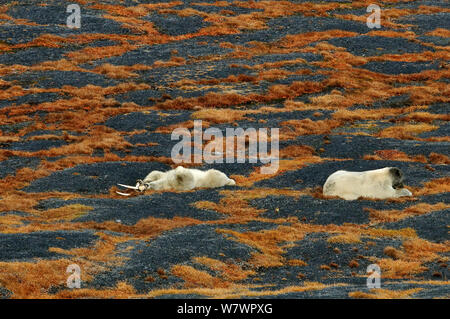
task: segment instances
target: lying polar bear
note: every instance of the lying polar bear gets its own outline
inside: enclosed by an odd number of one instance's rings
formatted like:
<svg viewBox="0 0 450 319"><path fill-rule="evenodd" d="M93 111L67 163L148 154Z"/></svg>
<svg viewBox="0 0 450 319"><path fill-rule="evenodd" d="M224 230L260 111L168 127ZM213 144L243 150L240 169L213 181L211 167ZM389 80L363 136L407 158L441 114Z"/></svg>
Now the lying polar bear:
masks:
<svg viewBox="0 0 450 319"><path fill-rule="evenodd" d="M213 188L236 184L234 180L227 177L224 173L214 169L203 171L196 169L184 168L183 166L179 166L175 169L173 169L166 172L157 171L153 171L146 176L143 180L138 180L136 186L117 184L123 187L140 191L144 191L148 189L159 190L176 190L180 191L191 190L195 188ZM131 194L117 192L118 194L128 196Z"/></svg>
<svg viewBox="0 0 450 319"><path fill-rule="evenodd" d="M354 172L341 170L337 171L328 177L323 187L323 194L329 196L337 196L347 200L354 200L360 197L366 197L378 199L395 198L405 196L412 196L411 192L405 188L403 188L403 174L400 169L393 167L386 167L384 168L359 172Z"/></svg>

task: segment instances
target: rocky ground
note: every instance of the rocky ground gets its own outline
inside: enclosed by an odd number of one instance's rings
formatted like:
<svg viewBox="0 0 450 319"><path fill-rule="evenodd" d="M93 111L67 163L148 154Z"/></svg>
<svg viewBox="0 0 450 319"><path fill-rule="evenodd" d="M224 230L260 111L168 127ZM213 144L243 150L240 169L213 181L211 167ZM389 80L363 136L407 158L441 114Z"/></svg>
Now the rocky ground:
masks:
<svg viewBox="0 0 450 319"><path fill-rule="evenodd" d="M227 298L446 298L450 296L449 268L449 151L450 5L445 1L381 1L381 28L368 29L366 8L373 1L92 1L88 0L56 1L26 0L0 4L0 297L9 298ZM236 180L237 186L182 192L147 192L124 198L116 194L118 183L132 184L152 170L165 170L176 167L171 158L171 132L178 127L193 128L193 120L202 120L203 127L230 128L280 128L280 164L276 174L260 174L262 163L192 164L188 167L220 169ZM414 197L391 200L360 199L352 201L323 197L321 187L329 175L338 169L365 170L389 166L401 167ZM67 28L67 5L74 3L81 7L81 29ZM68 265L79 264L82 282L80 290L66 287ZM381 289L367 289L367 268L372 263L381 268Z"/></svg>

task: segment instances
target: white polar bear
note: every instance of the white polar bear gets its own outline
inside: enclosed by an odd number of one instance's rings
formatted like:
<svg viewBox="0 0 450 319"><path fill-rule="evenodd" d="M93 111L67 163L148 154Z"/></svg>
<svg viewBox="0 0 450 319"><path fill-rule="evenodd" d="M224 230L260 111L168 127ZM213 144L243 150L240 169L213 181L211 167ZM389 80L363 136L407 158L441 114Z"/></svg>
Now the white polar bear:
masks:
<svg viewBox="0 0 450 319"><path fill-rule="evenodd" d="M214 169L203 171L196 169L183 168L183 166L179 166L175 169L173 169L166 172L157 171L153 171L146 176L143 180L138 180L136 186L132 186L120 184L119 185L130 189L134 189L140 191L144 191L148 189L159 190L175 190L182 191L191 190L197 188L213 188L236 184L234 180L229 178L224 173ZM128 196L129 194L117 192L120 194Z"/></svg>
<svg viewBox="0 0 450 319"><path fill-rule="evenodd" d="M384 168L359 172L355 172L340 170L330 175L323 186L323 194L329 196L337 196L347 200L355 200L360 197L365 197L378 199L395 198L405 196L412 196L412 193L407 189L403 187L403 174L400 169L393 167L386 167Z"/></svg>

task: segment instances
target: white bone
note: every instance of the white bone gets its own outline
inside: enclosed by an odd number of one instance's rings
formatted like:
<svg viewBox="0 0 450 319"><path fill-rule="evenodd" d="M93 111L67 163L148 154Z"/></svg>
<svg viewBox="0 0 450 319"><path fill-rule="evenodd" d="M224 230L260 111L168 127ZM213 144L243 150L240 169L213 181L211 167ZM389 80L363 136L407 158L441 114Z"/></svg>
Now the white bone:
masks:
<svg viewBox="0 0 450 319"><path fill-rule="evenodd" d="M121 184L118 184L118 185L128 189L139 190L139 187L137 186L133 186Z"/></svg>
<svg viewBox="0 0 450 319"><path fill-rule="evenodd" d="M131 196L131 194L124 193L116 191L117 194L124 196Z"/></svg>

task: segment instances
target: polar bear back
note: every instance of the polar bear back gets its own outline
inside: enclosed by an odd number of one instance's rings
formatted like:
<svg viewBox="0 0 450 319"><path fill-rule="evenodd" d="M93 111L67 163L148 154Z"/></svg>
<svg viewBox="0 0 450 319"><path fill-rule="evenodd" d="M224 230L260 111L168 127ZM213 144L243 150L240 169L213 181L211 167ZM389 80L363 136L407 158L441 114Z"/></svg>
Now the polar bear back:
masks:
<svg viewBox="0 0 450 319"><path fill-rule="evenodd" d="M227 177L227 175L220 171L213 169L211 169L205 172L201 171L198 171L202 173L203 173L201 177L199 177L199 183L198 187L202 187L213 188L220 187L226 185L235 185L235 181Z"/></svg>
<svg viewBox="0 0 450 319"><path fill-rule="evenodd" d="M329 196L337 196L347 200L354 200L360 197L365 197L383 199L391 197L399 197L399 192L392 187L392 179L389 166L381 169L358 172L354 172L342 170L335 172L328 177L323 187L323 194Z"/></svg>
<svg viewBox="0 0 450 319"><path fill-rule="evenodd" d="M176 168L163 173L161 172L155 171L148 174L144 181L149 182L150 188L157 190L168 190L172 189L181 191L186 190L191 190L197 188L212 188L221 187L227 185L235 185L235 181L227 177L227 175L217 170L213 169L205 171L179 166Z"/></svg>

